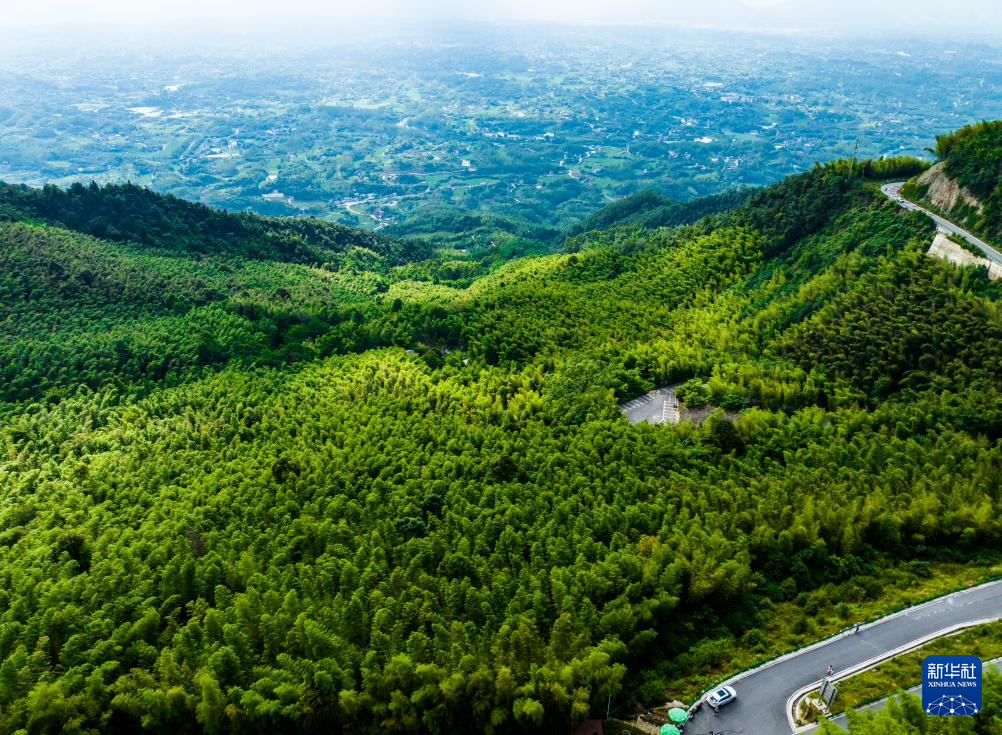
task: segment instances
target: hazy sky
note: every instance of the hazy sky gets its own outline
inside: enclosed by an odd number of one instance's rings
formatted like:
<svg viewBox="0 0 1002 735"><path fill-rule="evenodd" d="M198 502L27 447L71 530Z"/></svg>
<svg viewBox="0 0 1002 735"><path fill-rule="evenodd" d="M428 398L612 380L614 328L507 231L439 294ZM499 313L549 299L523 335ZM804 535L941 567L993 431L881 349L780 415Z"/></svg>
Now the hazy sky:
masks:
<svg viewBox="0 0 1002 735"><path fill-rule="evenodd" d="M891 31L987 35L1002 33L1002 0L790 0L358 0L349 3L344 0L3 0L0 27L41 27L59 25L126 23L153 26L164 21L195 22L220 26L236 23L266 30L272 25L306 21L338 27L361 21L409 24L424 20L489 20L496 21L539 20L591 23L618 23L670 22L727 28L816 30L830 28L840 31L886 32Z"/></svg>

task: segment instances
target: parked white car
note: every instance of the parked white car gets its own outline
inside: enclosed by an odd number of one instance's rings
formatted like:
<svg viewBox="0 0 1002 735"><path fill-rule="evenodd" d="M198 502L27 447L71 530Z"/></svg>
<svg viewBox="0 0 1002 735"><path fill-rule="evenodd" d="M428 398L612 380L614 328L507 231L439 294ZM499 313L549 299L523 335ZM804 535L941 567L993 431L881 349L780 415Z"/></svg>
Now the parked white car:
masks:
<svg viewBox="0 0 1002 735"><path fill-rule="evenodd" d="M730 703L736 699L737 695L736 691L731 686L722 686L707 695L706 700L710 707L717 708Z"/></svg>

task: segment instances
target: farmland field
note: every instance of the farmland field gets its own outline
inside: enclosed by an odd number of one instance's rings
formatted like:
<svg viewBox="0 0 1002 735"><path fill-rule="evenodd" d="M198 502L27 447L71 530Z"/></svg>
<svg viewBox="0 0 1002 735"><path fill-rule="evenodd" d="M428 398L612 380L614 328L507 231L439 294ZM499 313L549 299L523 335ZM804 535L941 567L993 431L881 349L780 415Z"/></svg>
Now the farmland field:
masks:
<svg viewBox="0 0 1002 735"><path fill-rule="evenodd" d="M130 181L206 203L270 214L311 214L349 224L410 234L416 230L458 243L489 242L502 233L546 241L599 206L648 186L682 200L745 185L763 185L834 157L851 155L858 139L860 155L923 154L934 134L990 114L1002 101L1002 53L997 48L946 43L786 38L706 31L482 26L383 39L364 48L347 45L248 50L235 41L208 54L181 47L145 50L124 67L115 57L82 51L41 58L28 45L9 50L0 64L6 81L0 93L0 180L33 184ZM493 219L460 222L469 213Z"/></svg>

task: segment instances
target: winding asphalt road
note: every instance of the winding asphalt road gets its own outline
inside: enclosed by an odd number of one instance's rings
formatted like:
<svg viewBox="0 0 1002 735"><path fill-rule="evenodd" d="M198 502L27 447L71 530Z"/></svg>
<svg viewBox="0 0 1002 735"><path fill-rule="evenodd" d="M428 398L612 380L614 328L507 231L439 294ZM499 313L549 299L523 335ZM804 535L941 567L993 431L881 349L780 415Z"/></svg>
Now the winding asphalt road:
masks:
<svg viewBox="0 0 1002 735"><path fill-rule="evenodd" d="M739 695L736 701L720 709L720 715L715 717L709 707L704 706L686 728L686 735L704 735L711 730L717 734L746 732L750 735L789 735L794 729L787 714L788 700L796 691L820 681L829 665L833 666L836 673L885 657L891 652L956 626L1002 618L1002 579L948 595L902 611L862 626L858 633L841 635L805 648L723 682L734 687Z"/></svg>
<svg viewBox="0 0 1002 735"><path fill-rule="evenodd" d="M918 205L906 199L901 195L900 190L905 182L898 182L881 186L881 191L889 198L900 206L906 209L923 212L934 220L940 228L961 237L982 251L987 258L1002 265L1002 253L968 231L956 225L933 212Z"/></svg>
<svg viewBox="0 0 1002 735"><path fill-rule="evenodd" d="M886 706L888 699L886 698L860 708L860 710L878 710ZM998 670L1002 670L1002 661L997 660L990 663L984 661L984 670L991 668ZM847 716L843 714L832 719L833 722L843 728L847 728ZM921 694L921 685L905 690L911 694ZM821 726L816 726L802 732L812 732Z"/></svg>

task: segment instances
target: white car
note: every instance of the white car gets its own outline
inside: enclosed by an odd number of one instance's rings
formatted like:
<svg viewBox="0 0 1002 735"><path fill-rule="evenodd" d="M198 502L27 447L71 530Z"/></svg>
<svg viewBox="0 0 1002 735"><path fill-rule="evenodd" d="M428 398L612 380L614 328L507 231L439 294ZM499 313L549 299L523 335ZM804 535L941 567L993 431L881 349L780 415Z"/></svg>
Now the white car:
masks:
<svg viewBox="0 0 1002 735"><path fill-rule="evenodd" d="M707 695L706 700L709 705L714 708L718 708L735 700L737 696L736 692L731 686L722 686Z"/></svg>

